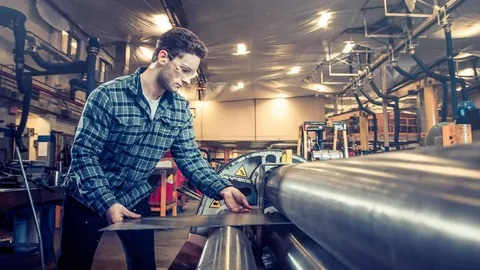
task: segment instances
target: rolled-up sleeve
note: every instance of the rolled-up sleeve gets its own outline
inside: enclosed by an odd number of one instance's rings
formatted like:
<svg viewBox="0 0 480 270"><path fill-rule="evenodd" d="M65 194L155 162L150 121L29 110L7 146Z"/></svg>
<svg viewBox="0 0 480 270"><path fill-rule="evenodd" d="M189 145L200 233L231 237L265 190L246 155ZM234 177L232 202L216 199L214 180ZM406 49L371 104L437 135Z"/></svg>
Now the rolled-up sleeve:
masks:
<svg viewBox="0 0 480 270"><path fill-rule="evenodd" d="M99 156L101 153L105 142L107 138L112 116L111 110L112 106L109 97L99 89L95 89L90 95L85 105L76 133L72 150L72 162L68 177L74 177L79 188L79 192L89 205L91 207L102 216L117 200L109 188L109 184L99 164Z"/></svg>
<svg viewBox="0 0 480 270"><path fill-rule="evenodd" d="M193 118L188 108L187 109L187 114L188 116L177 137L171 147L172 155L177 165L184 175L195 187L199 188L201 192L207 196L219 200L223 198L218 194L224 188L233 185L228 181L219 176L202 156L197 145L193 128Z"/></svg>

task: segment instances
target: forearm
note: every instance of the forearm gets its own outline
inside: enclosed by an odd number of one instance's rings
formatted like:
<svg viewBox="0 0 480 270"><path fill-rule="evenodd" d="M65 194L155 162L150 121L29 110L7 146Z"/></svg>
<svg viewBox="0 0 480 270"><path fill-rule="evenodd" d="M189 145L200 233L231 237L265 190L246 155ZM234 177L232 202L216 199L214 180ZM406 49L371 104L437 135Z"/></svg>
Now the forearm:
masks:
<svg viewBox="0 0 480 270"><path fill-rule="evenodd" d="M227 187L233 185L227 180L223 179L217 174L214 171L209 165L201 156L199 152L195 153L196 148L191 150L187 152L183 152L182 155L174 154L175 161L177 165L184 175L195 187L199 188L202 193L209 197L216 199L223 199L220 195L220 191Z"/></svg>

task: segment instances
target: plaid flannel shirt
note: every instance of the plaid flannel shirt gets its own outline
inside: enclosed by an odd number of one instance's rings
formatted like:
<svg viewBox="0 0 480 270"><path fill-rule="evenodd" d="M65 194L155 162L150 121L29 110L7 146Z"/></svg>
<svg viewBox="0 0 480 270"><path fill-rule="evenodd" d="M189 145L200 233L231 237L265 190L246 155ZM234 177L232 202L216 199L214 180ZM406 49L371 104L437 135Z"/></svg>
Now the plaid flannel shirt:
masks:
<svg viewBox="0 0 480 270"><path fill-rule="evenodd" d="M148 179L158 162L169 148L178 167L187 178L206 195L215 199L222 199L218 192L232 183L219 177L201 155L195 140L192 117L187 100L178 94L166 91L161 99L153 120L149 117L150 107L142 92L140 81L140 75L146 68L139 68L134 74L118 78L100 86L91 93L85 105L76 133L72 149L72 162L64 185L67 193L85 205L102 215L115 203L119 203L130 209L156 188L148 184Z"/></svg>

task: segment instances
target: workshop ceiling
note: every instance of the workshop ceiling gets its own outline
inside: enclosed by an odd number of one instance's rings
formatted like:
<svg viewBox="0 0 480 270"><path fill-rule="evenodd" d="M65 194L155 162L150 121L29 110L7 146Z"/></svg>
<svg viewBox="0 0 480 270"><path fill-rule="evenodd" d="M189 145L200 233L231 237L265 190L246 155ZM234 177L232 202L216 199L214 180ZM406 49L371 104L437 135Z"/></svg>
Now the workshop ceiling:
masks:
<svg viewBox="0 0 480 270"><path fill-rule="evenodd" d="M364 48L380 52L386 50L388 39L365 37L364 26L365 17L370 34L383 34L387 31L402 33L406 27L405 17L385 17L384 0L240 0L182 0L181 4L189 26L206 44L210 51L209 57L203 62L203 71L207 79L206 88L202 99L220 101L318 95L326 95L341 91L350 78L328 76L328 58L334 61L333 73L349 72L343 61L349 54L341 54L348 40ZM160 27L161 15L166 13L160 0L129 1L125 0L50 0L90 35L99 37L106 47L118 41L131 42L134 53L131 60L131 69L148 64L148 57L142 57L142 53L150 51L155 44L155 38L165 30ZM480 6L477 1L470 0L465 2L453 15L454 51L479 55L480 33ZM419 42L418 53L426 63L445 55L445 43L441 26L434 26ZM431 13L433 8L421 2L433 4L433 0L418 1L416 13ZM404 12L403 0L388 0L389 10ZM190 100L198 99L197 86L181 91ZM414 66L408 56L399 55L400 65L407 70ZM318 27L319 18L324 13L331 13L327 28ZM244 44L248 53L244 55L236 55L238 43ZM393 72L387 76L390 85L400 78ZM414 18L414 28L425 19ZM323 81L331 84L320 85L322 69L324 74ZM291 74L294 67L298 67L298 74ZM447 0L439 0L440 5ZM322 63L323 68L316 69Z"/></svg>

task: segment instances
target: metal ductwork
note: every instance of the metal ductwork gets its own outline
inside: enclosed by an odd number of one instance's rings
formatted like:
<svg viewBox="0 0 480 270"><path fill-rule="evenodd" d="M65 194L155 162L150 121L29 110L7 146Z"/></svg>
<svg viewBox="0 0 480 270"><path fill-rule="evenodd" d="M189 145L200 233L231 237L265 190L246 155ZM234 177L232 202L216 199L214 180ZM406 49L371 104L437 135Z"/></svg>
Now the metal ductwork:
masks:
<svg viewBox="0 0 480 270"><path fill-rule="evenodd" d="M13 29L15 42L14 58L15 68L15 75L17 87L20 93L24 94L24 97L22 105L22 112L21 119L14 136L16 145L18 146L20 152L25 152L29 149L24 145L22 140L23 132L26 126L30 107L32 79L30 75L25 73L25 51L24 51L26 35L26 27L25 29L26 16L22 13L16 10L5 7L0 7L0 25L4 27L10 27Z"/></svg>
<svg viewBox="0 0 480 270"><path fill-rule="evenodd" d="M367 68L363 70L359 71L358 78L360 80L366 78L369 73L374 71L389 60L391 53L396 54L405 48L408 44L408 40L401 40L392 48L392 52L385 53L376 58L374 62ZM426 19L425 21L412 31L411 36L412 39L415 39L421 36L433 26L437 24L438 16L435 14ZM448 15L458 8L462 4L467 0L449 0L443 7L444 14ZM353 82L347 85L342 91L342 94L353 87L355 83Z"/></svg>

